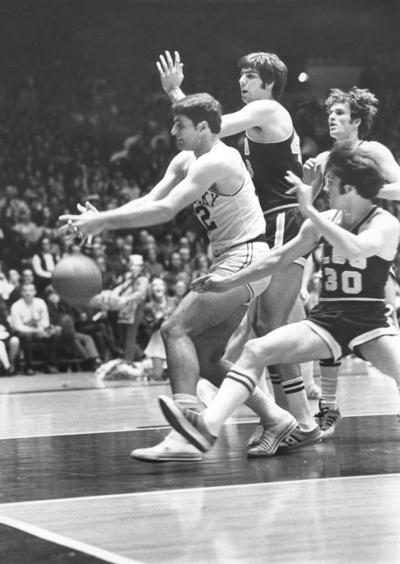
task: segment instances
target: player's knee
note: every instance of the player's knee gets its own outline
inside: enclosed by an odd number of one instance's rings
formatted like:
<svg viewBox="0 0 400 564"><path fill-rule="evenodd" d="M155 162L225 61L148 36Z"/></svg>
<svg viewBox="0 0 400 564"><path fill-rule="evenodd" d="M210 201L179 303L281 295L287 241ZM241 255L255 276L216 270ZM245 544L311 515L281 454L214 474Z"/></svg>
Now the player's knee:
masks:
<svg viewBox="0 0 400 564"><path fill-rule="evenodd" d="M259 339L251 339L245 344L242 355L246 358L246 361L250 362L252 365L265 364L266 352L261 345Z"/></svg>

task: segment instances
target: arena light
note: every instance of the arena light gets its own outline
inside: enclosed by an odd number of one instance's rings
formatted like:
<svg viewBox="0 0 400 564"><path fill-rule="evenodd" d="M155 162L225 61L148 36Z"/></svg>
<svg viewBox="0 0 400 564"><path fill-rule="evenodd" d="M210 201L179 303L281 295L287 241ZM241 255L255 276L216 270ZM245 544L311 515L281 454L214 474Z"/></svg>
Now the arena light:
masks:
<svg viewBox="0 0 400 564"><path fill-rule="evenodd" d="M305 72L301 72L298 76L298 80L301 84L302 83L308 82L309 78L309 75Z"/></svg>

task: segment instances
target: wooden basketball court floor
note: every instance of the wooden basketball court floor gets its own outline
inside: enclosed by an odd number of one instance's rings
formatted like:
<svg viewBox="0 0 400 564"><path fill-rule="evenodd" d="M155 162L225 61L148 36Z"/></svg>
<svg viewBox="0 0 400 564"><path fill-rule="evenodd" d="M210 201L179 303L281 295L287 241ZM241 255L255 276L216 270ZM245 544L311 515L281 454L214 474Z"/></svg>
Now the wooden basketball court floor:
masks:
<svg viewBox="0 0 400 564"><path fill-rule="evenodd" d="M371 370L360 360L349 360L344 364L339 381L339 399L343 417L334 440L308 446L288 454L265 459L247 460L245 443L254 426L254 416L243 407L229 420L217 445L201 462L152 464L132 460L128 455L133 448L153 445L162 439L169 430L158 409L157 395L168 392L168 385L124 382L99 383L92 374L73 373L0 379L0 560L1 564L94 563L264 563L340 564L342 563L400 563L400 433L398 393L391 379Z"/></svg>

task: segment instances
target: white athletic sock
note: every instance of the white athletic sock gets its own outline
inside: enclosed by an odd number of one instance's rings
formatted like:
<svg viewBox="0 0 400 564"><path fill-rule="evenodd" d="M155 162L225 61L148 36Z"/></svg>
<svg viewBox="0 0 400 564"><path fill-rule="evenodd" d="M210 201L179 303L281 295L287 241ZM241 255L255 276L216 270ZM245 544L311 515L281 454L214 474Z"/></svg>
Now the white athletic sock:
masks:
<svg viewBox="0 0 400 564"><path fill-rule="evenodd" d="M284 390L282 384L280 377L276 371L275 367L269 366L268 368L270 376L270 379L272 386L275 402L283 409L288 409L288 403L286 395Z"/></svg>
<svg viewBox="0 0 400 564"><path fill-rule="evenodd" d="M311 412L307 398L304 383L301 377L299 377L294 379L283 382L282 386L286 394L290 412L298 421L302 429L307 430L311 430L316 427L316 423Z"/></svg>
<svg viewBox="0 0 400 564"><path fill-rule="evenodd" d="M265 393L257 386L252 394L245 403L249 407L259 416L262 423L266 426L276 423L277 420L285 414L283 410L276 403L273 398L269 393Z"/></svg>
<svg viewBox="0 0 400 564"><path fill-rule="evenodd" d="M227 374L211 404L204 410L203 414L204 422L209 430L214 436L218 436L223 425L235 410L247 400L249 396L254 390L257 377L253 374L235 365Z"/></svg>
<svg viewBox="0 0 400 564"><path fill-rule="evenodd" d="M327 406L332 407L333 409L337 408L337 392L338 376L341 364L340 361L329 361L320 361L321 387L321 404Z"/></svg>

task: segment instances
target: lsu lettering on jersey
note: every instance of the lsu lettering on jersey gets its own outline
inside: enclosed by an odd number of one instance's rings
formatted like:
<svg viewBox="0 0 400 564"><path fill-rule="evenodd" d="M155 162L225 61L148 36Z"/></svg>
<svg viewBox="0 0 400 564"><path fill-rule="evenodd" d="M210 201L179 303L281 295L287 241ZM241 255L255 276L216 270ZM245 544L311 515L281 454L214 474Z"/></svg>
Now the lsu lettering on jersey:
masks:
<svg viewBox="0 0 400 564"><path fill-rule="evenodd" d="M224 249L249 241L265 233L266 224L255 190L254 185L246 168L243 163L239 153L237 151L237 157L243 172L243 182L236 192L232 194L221 194L214 185L204 192L193 204L194 212L207 231L213 253L216 255Z"/></svg>
<svg viewBox="0 0 400 564"><path fill-rule="evenodd" d="M327 241L323 240L324 254L322 266L322 287L320 297L320 302L337 301L383 301L385 296L385 287L392 262L384 259L376 255L366 258L347 259L340 255ZM375 214L380 212L376 205L350 232L357 234L370 221Z"/></svg>

